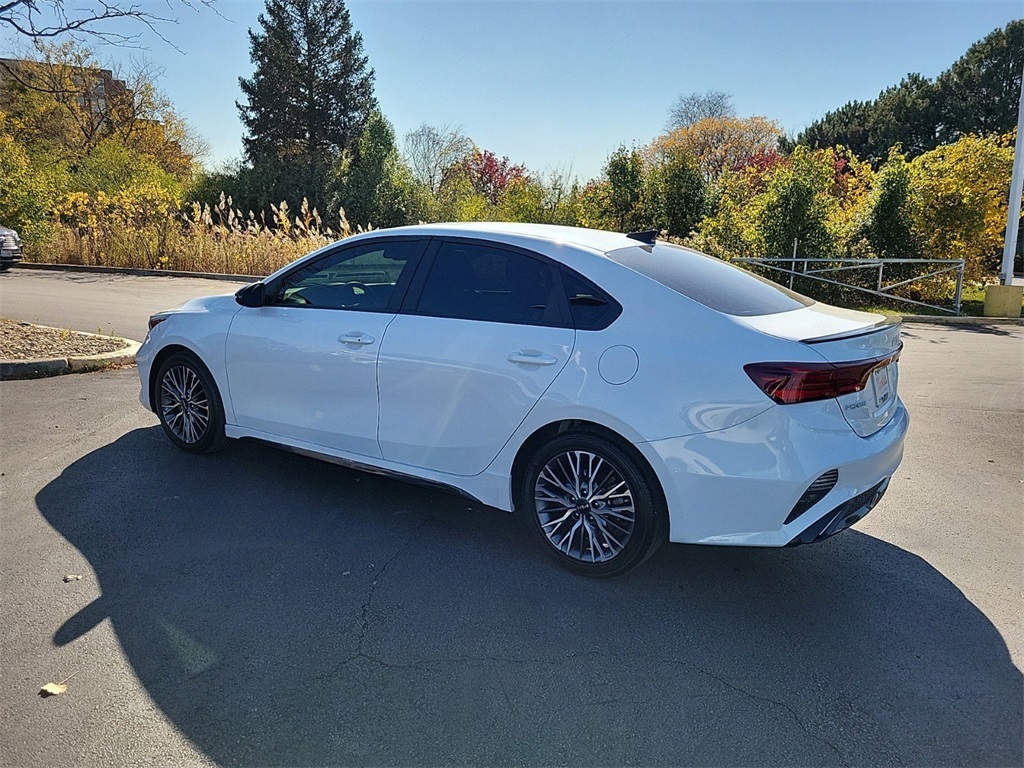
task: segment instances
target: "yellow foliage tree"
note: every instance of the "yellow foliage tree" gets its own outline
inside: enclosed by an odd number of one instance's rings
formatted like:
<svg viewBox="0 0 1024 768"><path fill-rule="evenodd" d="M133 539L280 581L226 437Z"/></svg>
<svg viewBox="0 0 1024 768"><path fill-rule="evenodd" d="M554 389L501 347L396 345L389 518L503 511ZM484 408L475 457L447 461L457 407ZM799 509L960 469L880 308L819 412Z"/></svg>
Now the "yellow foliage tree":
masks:
<svg viewBox="0 0 1024 768"><path fill-rule="evenodd" d="M910 163L911 183L911 216L928 258L965 259L965 277L970 280L983 280L997 272L1007 214L1008 197L1013 157L1013 142L1015 135L1011 133L1003 136L965 136L955 143L941 146L916 158Z"/></svg>

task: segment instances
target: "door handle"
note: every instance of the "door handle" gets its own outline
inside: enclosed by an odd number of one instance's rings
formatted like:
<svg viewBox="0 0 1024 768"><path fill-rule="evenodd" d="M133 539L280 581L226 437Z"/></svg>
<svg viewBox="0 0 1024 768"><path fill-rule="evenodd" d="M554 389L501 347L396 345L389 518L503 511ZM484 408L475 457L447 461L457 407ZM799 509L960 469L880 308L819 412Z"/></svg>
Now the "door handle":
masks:
<svg viewBox="0 0 1024 768"><path fill-rule="evenodd" d="M363 345L372 344L375 340L373 336L360 332L348 332L338 337L338 339L341 343Z"/></svg>
<svg viewBox="0 0 1024 768"><path fill-rule="evenodd" d="M537 352L531 352L517 351L509 354L507 358L510 362L519 364L545 366L556 364L558 362L557 358Z"/></svg>

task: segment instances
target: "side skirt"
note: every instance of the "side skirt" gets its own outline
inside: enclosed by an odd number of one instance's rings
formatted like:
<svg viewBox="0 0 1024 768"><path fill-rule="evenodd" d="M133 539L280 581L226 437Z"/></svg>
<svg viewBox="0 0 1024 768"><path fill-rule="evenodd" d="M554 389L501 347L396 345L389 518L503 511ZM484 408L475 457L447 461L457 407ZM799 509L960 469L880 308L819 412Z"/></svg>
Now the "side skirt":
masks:
<svg viewBox="0 0 1024 768"><path fill-rule="evenodd" d="M246 436L239 439L251 441L259 444L363 472L372 474L461 497L483 506L491 506L464 490L449 484L420 477L328 454L275 442L257 437Z"/></svg>

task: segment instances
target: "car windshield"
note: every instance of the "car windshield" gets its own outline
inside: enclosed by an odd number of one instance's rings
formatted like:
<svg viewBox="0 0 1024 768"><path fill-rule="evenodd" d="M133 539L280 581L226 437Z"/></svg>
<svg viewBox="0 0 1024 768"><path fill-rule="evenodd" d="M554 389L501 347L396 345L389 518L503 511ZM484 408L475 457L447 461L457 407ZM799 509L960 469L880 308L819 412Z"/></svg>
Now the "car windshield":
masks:
<svg viewBox="0 0 1024 768"><path fill-rule="evenodd" d="M814 304L813 300L726 262L690 249L664 243L658 243L653 246L632 246L611 251L606 255L612 260L664 285L669 288L712 309L729 315L746 316L773 314L796 310Z"/></svg>

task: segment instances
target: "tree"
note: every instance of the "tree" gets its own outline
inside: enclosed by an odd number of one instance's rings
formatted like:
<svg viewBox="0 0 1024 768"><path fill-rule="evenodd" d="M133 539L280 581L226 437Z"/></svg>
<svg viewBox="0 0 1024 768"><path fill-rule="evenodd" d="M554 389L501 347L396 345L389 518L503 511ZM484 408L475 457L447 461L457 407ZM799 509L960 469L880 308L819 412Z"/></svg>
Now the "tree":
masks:
<svg viewBox="0 0 1024 768"><path fill-rule="evenodd" d="M689 126L676 129L654 141L649 151L662 154L680 151L694 158L705 180L709 182L716 179L725 171L739 164L746 158L761 152L768 152L776 147L781 134L780 125L764 117L754 116L743 119L732 117L713 117L705 118Z"/></svg>
<svg viewBox="0 0 1024 768"><path fill-rule="evenodd" d="M770 175L765 191L758 199L754 207L757 237L760 253L770 258L786 258L792 255L793 242L797 241L800 254L812 258L834 256L835 242L826 224L829 204L828 190L834 179L832 162L804 147L797 147L790 163L778 166Z"/></svg>
<svg viewBox="0 0 1024 768"><path fill-rule="evenodd" d="M47 214L54 197L54 189L33 166L27 152L6 132L2 112L0 112L0 178L3 182L0 186L0 209L4 225L16 228L28 244L34 245L47 231Z"/></svg>
<svg viewBox="0 0 1024 768"><path fill-rule="evenodd" d="M887 160L877 177L876 183L869 202L869 213L861 232L877 255L888 258L914 258L920 255L920 240L912 228L911 213L911 178L910 169L905 156L898 146L891 149Z"/></svg>
<svg viewBox="0 0 1024 768"><path fill-rule="evenodd" d="M344 207L347 218L353 225L383 227L397 226L409 223L412 179L397 150L393 126L376 110L370 117L353 151L351 159L343 163L340 189L332 208Z"/></svg>
<svg viewBox="0 0 1024 768"><path fill-rule="evenodd" d="M642 226L649 226L665 232L670 236L687 237L698 225L703 215L706 201L706 186L695 159L681 150L675 149L662 156L646 170L641 205Z"/></svg>
<svg viewBox="0 0 1024 768"><path fill-rule="evenodd" d="M935 85L921 74L907 74L898 86L883 90L875 101L868 120L868 143L859 156L877 165L886 160L890 148L899 144L912 158L937 146L937 126L938 122Z"/></svg>
<svg viewBox="0 0 1024 768"><path fill-rule="evenodd" d="M30 154L47 163L66 161L74 165L104 142L115 140L125 147L152 157L167 172L183 177L190 177L207 148L156 85L160 71L143 61L134 62L127 73L104 67L91 50L71 40L60 44L38 44L35 58L0 63L0 81L4 86L0 105L7 114L9 131L25 145Z"/></svg>
<svg viewBox="0 0 1024 768"><path fill-rule="evenodd" d="M172 23L176 20L152 13L133 3L119 3L112 0L77 0L73 4L60 0L0 0L0 27L8 27L21 36L37 41L65 36L90 36L105 43L120 44L133 44L138 42L138 35L113 31L105 25L111 21L121 26L126 21L135 22L163 38L157 26L163 23ZM202 6L212 6L214 0L179 0L180 6L192 9ZM171 0L167 0L166 5L170 9L176 4Z"/></svg>
<svg viewBox="0 0 1024 768"><path fill-rule="evenodd" d="M290 189L277 186L267 191L277 196L286 191L293 200L304 196L322 207L326 200L328 169L335 165L342 152L358 139L376 105L373 93L373 72L363 51L361 34L354 30L344 0L266 0L265 12L258 17L261 29L249 32L250 54L256 68L252 77L238 79L246 101L236 103L247 133L243 140L247 158L254 167L276 167L285 162L293 167L298 178L287 183L299 183Z"/></svg>
<svg viewBox="0 0 1024 768"><path fill-rule="evenodd" d="M462 166L474 190L479 194L484 196L491 205L496 205L500 195L512 182L525 179L527 175L525 166L521 164L513 164L506 155L499 159L493 152L477 149L463 162Z"/></svg>
<svg viewBox="0 0 1024 768"><path fill-rule="evenodd" d="M637 149L627 150L625 146L621 146L609 158L603 171L608 183L608 201L611 217L619 231L631 231L635 225L636 218L635 211L641 199L644 174L644 159Z"/></svg>
<svg viewBox="0 0 1024 768"><path fill-rule="evenodd" d="M926 258L965 259L965 277L970 280L979 280L998 271L1003 233L1007 218L1008 191L1013 159L1013 133L998 137L965 136L955 143L941 146L914 159L910 164L912 195L910 211L915 232L921 240Z"/></svg>
<svg viewBox="0 0 1024 768"><path fill-rule="evenodd" d="M458 129L447 125L436 127L423 123L420 127L408 133L404 138L405 156L414 178L436 195L448 171L468 159L475 149L473 142Z"/></svg>
<svg viewBox="0 0 1024 768"><path fill-rule="evenodd" d="M697 92L681 95L670 109L668 123L666 127L668 131L687 127L707 118L735 117L731 94L715 90L709 90L702 93Z"/></svg>
<svg viewBox="0 0 1024 768"><path fill-rule="evenodd" d="M840 145L847 147L860 156L867 156L869 152L869 123L873 102L851 101L836 110L826 113L824 117L810 124L796 137L796 143L816 149Z"/></svg>
<svg viewBox="0 0 1024 768"><path fill-rule="evenodd" d="M1016 124L1022 73L1024 69L1024 20L1015 20L971 46L965 54L936 80L939 106L938 127L939 140L943 143L954 142L963 134L1005 133L1013 129Z"/></svg>

